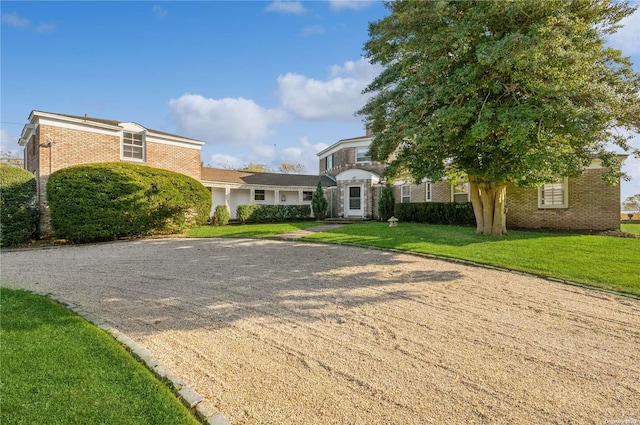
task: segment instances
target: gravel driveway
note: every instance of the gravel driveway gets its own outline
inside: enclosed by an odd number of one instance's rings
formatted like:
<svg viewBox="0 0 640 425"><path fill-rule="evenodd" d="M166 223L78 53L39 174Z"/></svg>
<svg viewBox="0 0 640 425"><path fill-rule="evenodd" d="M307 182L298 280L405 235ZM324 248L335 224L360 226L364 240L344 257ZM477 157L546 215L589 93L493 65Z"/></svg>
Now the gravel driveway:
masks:
<svg viewBox="0 0 640 425"><path fill-rule="evenodd" d="M640 301L520 275L402 254L351 247L270 240L234 239L164 239L2 252L1 278L5 286L36 289L59 295L97 315L143 345L198 392L211 400L233 424L590 424L640 423Z"/></svg>

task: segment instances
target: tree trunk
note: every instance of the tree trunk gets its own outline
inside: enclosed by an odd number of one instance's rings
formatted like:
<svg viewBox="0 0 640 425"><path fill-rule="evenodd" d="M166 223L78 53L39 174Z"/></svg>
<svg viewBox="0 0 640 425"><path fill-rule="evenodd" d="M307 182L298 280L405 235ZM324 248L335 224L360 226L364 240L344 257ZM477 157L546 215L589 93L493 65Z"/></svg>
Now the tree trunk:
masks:
<svg viewBox="0 0 640 425"><path fill-rule="evenodd" d="M500 236L507 234L506 225L505 200L506 200L506 183L489 183L479 182L477 178L470 176L469 180L470 186L470 196L477 225L476 233L485 235Z"/></svg>

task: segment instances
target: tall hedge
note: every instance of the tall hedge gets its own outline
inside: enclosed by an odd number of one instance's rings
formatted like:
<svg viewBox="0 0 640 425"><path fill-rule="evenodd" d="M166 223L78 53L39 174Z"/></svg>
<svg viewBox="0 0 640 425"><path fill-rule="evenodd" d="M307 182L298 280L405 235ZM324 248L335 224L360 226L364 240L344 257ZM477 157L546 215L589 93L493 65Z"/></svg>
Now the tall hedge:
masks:
<svg viewBox="0 0 640 425"><path fill-rule="evenodd" d="M98 163L69 167L55 172L50 176L47 186L47 195L50 211L52 230L56 236L75 242L103 241L132 236L176 233L206 222L211 208L211 194L200 182L183 174L130 163Z"/></svg>
<svg viewBox="0 0 640 425"><path fill-rule="evenodd" d="M265 205L253 204L251 205L239 205L237 209L236 218L242 224L247 222L260 223L280 222L289 221L304 220L309 218L311 214L311 207L308 205Z"/></svg>
<svg viewBox="0 0 640 425"><path fill-rule="evenodd" d="M381 220L386 221L393 216L394 212L395 204L395 199L393 191L393 186L388 184L381 190L381 195L379 201L379 205L378 212Z"/></svg>
<svg viewBox="0 0 640 425"><path fill-rule="evenodd" d="M35 175L24 169L5 165L0 165L0 246L9 246L23 243L36 234L39 216Z"/></svg>
<svg viewBox="0 0 640 425"><path fill-rule="evenodd" d="M428 202L423 203L399 203L395 205L395 217L404 222L414 222L436 224L463 225L470 225L475 224L475 218L471 202L462 203L448 202L444 203Z"/></svg>

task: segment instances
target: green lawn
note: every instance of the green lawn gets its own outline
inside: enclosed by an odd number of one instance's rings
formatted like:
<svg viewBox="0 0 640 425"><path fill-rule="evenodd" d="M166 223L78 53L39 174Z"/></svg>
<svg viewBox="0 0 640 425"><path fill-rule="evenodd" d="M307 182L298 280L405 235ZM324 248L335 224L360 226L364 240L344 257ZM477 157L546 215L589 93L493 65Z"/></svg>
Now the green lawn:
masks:
<svg viewBox="0 0 640 425"><path fill-rule="evenodd" d="M326 232L321 232L306 236L305 240L364 245L438 255L465 260L574 281L599 288L640 295L640 239L633 239L602 236L536 232L511 230L507 237L490 237L475 235L475 228L407 223L400 223L397 228L389 228L387 223L370 222L350 225Z"/></svg>
<svg viewBox="0 0 640 425"><path fill-rule="evenodd" d="M241 225L213 226L202 226L191 229L187 232L187 236L192 237L265 237L292 232L323 224L322 222L314 221L305 221L303 222L281 223L249 224Z"/></svg>
<svg viewBox="0 0 640 425"><path fill-rule="evenodd" d="M640 235L640 224L631 223L623 223L625 224L621 224L621 231L629 233L636 234Z"/></svg>
<svg viewBox="0 0 640 425"><path fill-rule="evenodd" d="M0 287L0 421L3 425L18 424L188 424L200 424L175 397L169 388L157 379L107 334L45 297Z"/></svg>

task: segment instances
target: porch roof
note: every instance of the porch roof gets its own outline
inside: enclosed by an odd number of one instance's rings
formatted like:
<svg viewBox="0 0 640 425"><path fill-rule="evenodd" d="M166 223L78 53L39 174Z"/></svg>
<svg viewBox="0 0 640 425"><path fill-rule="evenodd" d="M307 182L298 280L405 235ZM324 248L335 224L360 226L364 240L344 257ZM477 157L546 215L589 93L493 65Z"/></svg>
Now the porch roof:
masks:
<svg viewBox="0 0 640 425"><path fill-rule="evenodd" d="M202 181L262 186L310 187L317 187L318 179L321 178L322 187L326 187L335 186L336 183L330 178L326 176L291 174L239 171L206 167L202 167L201 178Z"/></svg>

